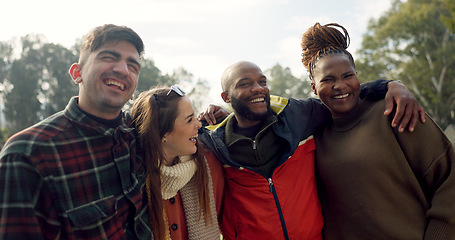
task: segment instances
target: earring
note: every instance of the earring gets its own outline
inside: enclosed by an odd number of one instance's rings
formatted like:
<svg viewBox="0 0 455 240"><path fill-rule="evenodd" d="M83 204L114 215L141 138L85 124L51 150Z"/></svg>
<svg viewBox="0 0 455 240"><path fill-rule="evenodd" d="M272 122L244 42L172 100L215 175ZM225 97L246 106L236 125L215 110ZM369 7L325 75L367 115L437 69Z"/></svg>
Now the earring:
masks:
<svg viewBox="0 0 455 240"><path fill-rule="evenodd" d="M163 143L166 143L168 141L165 139L164 138Z"/></svg>

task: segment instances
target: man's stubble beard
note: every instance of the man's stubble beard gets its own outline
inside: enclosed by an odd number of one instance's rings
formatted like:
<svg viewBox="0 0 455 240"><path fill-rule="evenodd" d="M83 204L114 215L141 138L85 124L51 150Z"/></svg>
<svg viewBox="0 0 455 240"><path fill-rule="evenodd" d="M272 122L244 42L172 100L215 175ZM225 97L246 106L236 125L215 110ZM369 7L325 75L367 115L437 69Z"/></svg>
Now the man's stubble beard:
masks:
<svg viewBox="0 0 455 240"><path fill-rule="evenodd" d="M247 103L244 103L245 101L237 99L238 98L231 97L231 105L235 112L241 117L248 120L253 121L261 121L263 120L273 113L271 108L270 105L270 96L266 96L267 110L266 112L262 113L255 113L251 111L248 107Z"/></svg>

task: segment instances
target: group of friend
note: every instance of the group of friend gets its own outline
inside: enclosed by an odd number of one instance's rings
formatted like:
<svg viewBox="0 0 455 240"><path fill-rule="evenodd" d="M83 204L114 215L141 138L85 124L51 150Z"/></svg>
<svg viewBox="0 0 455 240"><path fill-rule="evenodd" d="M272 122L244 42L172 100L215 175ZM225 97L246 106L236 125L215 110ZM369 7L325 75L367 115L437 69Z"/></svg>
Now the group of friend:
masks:
<svg viewBox="0 0 455 240"><path fill-rule="evenodd" d="M323 25L316 23L302 35L302 63L309 73L312 89L319 99L295 99L270 95L266 77L256 63L240 61L229 66L221 76L222 99L232 107L232 114L213 104L198 116L193 109L191 101L178 86L158 86L139 94L129 112L121 111L125 104L132 99L138 83L144 46L140 37L129 27L108 24L94 28L84 38L78 62L68 69L72 79L79 87L79 94L71 99L65 109L12 136L0 152L0 239L221 239L278 239L455 239L455 157L453 146L434 121L426 114L406 87L397 81L379 80L360 84L352 55L347 50L350 38L344 27L334 23Z"/></svg>

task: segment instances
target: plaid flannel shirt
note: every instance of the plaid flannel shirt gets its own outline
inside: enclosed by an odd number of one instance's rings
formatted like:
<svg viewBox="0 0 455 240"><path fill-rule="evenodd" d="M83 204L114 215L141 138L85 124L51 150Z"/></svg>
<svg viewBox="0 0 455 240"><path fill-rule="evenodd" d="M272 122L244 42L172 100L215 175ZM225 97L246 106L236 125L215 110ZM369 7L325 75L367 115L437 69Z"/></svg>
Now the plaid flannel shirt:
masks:
<svg viewBox="0 0 455 240"><path fill-rule="evenodd" d="M77 98L72 98L64 111L58 113L11 137L0 153L0 239L153 239L148 219L147 201L143 193L145 182L145 168L141 158L136 155L135 131L126 124L130 115L124 114L123 125L113 128L105 127L83 114L77 106Z"/></svg>

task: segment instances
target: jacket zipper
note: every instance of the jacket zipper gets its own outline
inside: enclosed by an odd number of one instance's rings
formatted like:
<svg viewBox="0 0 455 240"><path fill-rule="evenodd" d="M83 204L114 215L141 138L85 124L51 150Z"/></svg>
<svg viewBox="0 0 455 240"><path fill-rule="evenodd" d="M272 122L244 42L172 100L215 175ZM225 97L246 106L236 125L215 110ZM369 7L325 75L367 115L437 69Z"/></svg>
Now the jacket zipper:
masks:
<svg viewBox="0 0 455 240"><path fill-rule="evenodd" d="M287 229L284 218L276 191L271 176L270 178L266 178L268 182L270 190L274 198L275 203L277 208L281 223L284 236L286 240L289 240ZM223 159L224 157L223 153L222 155L221 153L221 149L212 137L210 135L209 139L211 139L211 141L217 152ZM253 149L256 150L257 146L256 147L256 142L257 141L253 140ZM256 172L253 169L247 168L251 171ZM235 166L239 167L241 167L235 164L234 164Z"/></svg>
<svg viewBox="0 0 455 240"><path fill-rule="evenodd" d="M284 236L286 240L289 240L287 229L284 218L281 208L276 191L273 183L272 178L267 178L268 182L270 190L270 191L273 195L277 208L281 223Z"/></svg>

